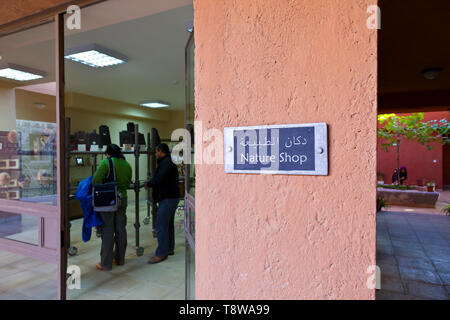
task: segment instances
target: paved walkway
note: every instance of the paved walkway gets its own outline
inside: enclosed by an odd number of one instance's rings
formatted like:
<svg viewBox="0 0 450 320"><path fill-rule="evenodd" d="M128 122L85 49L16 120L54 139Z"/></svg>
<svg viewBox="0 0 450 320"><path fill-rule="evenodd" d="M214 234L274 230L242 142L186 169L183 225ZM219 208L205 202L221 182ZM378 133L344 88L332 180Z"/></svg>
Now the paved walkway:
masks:
<svg viewBox="0 0 450 320"><path fill-rule="evenodd" d="M430 299L450 300L450 217L437 213L419 213L420 209L414 209L414 212L396 211L394 206L385 211L377 213L377 263L381 270L381 290L377 290L377 299L383 300Z"/></svg>

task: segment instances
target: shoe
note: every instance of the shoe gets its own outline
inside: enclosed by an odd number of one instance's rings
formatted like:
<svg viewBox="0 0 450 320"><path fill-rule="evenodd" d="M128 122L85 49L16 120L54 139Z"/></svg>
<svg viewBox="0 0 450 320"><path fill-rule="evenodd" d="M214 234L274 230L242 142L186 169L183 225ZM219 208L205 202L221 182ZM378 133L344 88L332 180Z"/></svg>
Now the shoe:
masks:
<svg viewBox="0 0 450 320"><path fill-rule="evenodd" d="M105 271L105 270L101 264L102 263L97 263L96 265L96 269L103 271Z"/></svg>
<svg viewBox="0 0 450 320"><path fill-rule="evenodd" d="M174 255L174 251L170 251L169 250L168 255L173 256Z"/></svg>
<svg viewBox="0 0 450 320"><path fill-rule="evenodd" d="M153 257L149 259L148 263L151 264L155 264L163 261L167 259L167 256L153 256Z"/></svg>

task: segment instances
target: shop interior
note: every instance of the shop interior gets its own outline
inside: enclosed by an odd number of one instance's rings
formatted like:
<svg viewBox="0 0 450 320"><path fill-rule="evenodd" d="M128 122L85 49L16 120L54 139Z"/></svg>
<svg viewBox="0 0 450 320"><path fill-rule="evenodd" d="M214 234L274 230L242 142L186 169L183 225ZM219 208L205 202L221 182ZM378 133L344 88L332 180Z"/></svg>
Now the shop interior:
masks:
<svg viewBox="0 0 450 320"><path fill-rule="evenodd" d="M157 246L154 227L156 209L151 199L151 193L143 189L143 184L154 172L156 165L153 148L159 142L167 143L172 149L182 138L172 136L173 130L185 127L186 101L186 46L193 32L193 8L191 0L158 1L152 4L139 0L131 7L128 1L111 0L81 9L81 29L65 30L65 106L67 151L66 173L68 177L70 232L68 236L68 266L78 266L81 272L81 288L66 288L67 299L186 299L184 208L184 168L182 156L172 156L179 169L181 198L175 217L175 254L160 264L150 265L146 262L154 253ZM57 205L56 117L55 22L53 21L0 38L0 186L0 199ZM95 265L99 262L101 242L100 231L93 228L90 240L86 242L82 240L83 214L78 201L74 198L78 183L92 175L100 161L105 158L104 150L109 143L120 145L133 170L133 182L128 191L127 225L128 243L125 266L114 266L110 272L96 270ZM0 249L0 299L56 299L58 266L48 262ZM41 225L36 217L0 212L0 238L36 245L43 240L39 229ZM191 285L189 293L192 300L195 287ZM66 14L66 23L74 16Z"/></svg>

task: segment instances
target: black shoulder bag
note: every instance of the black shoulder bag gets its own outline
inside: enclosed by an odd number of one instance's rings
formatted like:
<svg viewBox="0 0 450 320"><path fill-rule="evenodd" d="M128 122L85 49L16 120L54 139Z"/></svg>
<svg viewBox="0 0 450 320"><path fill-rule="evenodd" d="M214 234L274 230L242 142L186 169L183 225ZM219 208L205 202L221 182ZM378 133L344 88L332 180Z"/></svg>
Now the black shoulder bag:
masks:
<svg viewBox="0 0 450 320"><path fill-rule="evenodd" d="M116 180L113 160L110 156L108 159L109 163L109 172L108 176L104 179L102 184L97 184L93 185L93 198L92 196L93 206L94 210L98 212L113 212L118 210L118 193Z"/></svg>

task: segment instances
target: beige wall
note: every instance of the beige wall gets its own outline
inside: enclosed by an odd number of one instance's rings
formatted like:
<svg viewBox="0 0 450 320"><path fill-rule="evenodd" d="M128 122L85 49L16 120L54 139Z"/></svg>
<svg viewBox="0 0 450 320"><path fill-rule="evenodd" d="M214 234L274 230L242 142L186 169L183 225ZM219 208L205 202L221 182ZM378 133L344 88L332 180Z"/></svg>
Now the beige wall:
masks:
<svg viewBox="0 0 450 320"><path fill-rule="evenodd" d="M367 268L375 263L376 230L375 207L376 191L377 57L377 31L366 28L367 7L377 3L373 0L350 1L326 0L272 0L258 1L194 0L196 41L195 76L196 119L202 121L203 129L239 126L327 122L329 130L329 176L306 176L225 174L223 165L196 165L196 299L375 299L375 290L367 288Z"/></svg>
<svg viewBox="0 0 450 320"><path fill-rule="evenodd" d="M33 92L19 89L16 89L15 92L16 114L16 119L49 122L56 122L56 100L54 96L50 95ZM35 103L41 103L45 104L45 108L41 109L36 108Z"/></svg>
<svg viewBox="0 0 450 320"><path fill-rule="evenodd" d="M15 120L16 118L16 113L14 99L14 85L10 83L4 81L0 81L0 131L9 131L16 128Z"/></svg>
<svg viewBox="0 0 450 320"><path fill-rule="evenodd" d="M185 127L185 112L183 111L171 111L169 117L169 121L167 122L166 129L162 134L161 138L166 139L171 139L172 133L174 130L179 129L184 129Z"/></svg>

